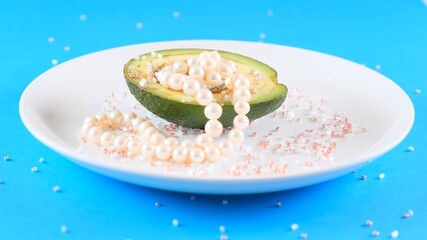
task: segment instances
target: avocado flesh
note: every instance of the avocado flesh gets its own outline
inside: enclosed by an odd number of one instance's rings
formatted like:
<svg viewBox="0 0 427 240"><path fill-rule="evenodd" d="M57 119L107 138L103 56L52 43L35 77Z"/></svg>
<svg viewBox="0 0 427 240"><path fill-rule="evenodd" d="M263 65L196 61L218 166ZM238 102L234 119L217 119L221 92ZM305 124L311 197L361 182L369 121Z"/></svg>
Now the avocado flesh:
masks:
<svg viewBox="0 0 427 240"><path fill-rule="evenodd" d="M148 110L160 117L173 123L186 127L199 128L203 128L208 119L204 115L204 106L199 106L195 97L189 97L182 92L166 88L156 82L150 82L154 76L152 70L156 71L160 70L163 66L171 65L176 61L181 60L186 61L189 57L196 56L203 51L214 51L207 49L171 49L158 51L141 55L136 58L132 59L125 65L124 70L125 79L130 91L141 104ZM287 88L284 84L277 83L277 73L274 69L267 65L254 59L238 54L222 51L218 51L222 59L227 59L233 61L237 66L238 72L243 74L251 79L251 88L256 89L252 95L249 103L251 107L250 111L247 115L250 120L254 120L272 112L282 105L285 100L287 93ZM236 114L230 101L223 101L221 93L213 93L214 97L216 101L223 104L223 113L220 119L225 128L232 126L233 119ZM142 78L146 80L143 86L140 83Z"/></svg>

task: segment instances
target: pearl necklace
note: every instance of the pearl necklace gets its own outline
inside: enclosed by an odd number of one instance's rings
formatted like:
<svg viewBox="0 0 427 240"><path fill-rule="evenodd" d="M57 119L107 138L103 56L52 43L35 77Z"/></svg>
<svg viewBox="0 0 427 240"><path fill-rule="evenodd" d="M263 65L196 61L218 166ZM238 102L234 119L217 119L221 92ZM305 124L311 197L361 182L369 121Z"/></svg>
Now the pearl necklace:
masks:
<svg viewBox="0 0 427 240"><path fill-rule="evenodd" d="M249 79L241 73L237 73L237 67L235 63L229 60L223 60L217 51L210 52L204 51L197 57L191 57L186 61L176 61L170 66L166 66L155 73L156 80L164 87L183 92L189 97L195 97L200 105L205 106L204 115L209 119L205 125L205 133L198 135L194 142L189 140L180 143L176 137L167 137L147 119L137 116L135 112L123 113L115 109L108 114L102 113L88 117L84 121L82 128L82 140L104 148L105 153L118 153L125 157L133 158L141 155L145 158L166 161L171 160L178 163L190 162L199 163L206 161L214 162L223 157L229 157L233 152L234 146L242 143L244 139L243 130L249 126L249 120L246 115L250 109L249 101L251 96ZM237 114L233 120L233 127L228 134L228 139L223 140L217 145L213 140L223 134L223 124L218 120L222 114L222 106L216 102L211 91L212 87L216 88L220 86L225 86L229 89L233 89L233 97L232 102L234 110Z"/></svg>

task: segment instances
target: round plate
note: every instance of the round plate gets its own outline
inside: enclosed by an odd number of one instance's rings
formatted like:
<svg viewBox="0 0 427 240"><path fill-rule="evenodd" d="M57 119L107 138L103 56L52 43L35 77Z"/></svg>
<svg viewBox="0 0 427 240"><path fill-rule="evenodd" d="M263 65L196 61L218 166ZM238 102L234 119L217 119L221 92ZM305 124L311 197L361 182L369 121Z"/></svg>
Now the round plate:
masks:
<svg viewBox="0 0 427 240"><path fill-rule="evenodd" d="M25 126L38 140L77 164L99 173L121 180L145 186L168 190L199 193L228 194L258 193L290 189L317 183L334 178L358 169L391 149L401 142L411 129L414 118L414 110L410 99L395 83L378 73L358 64L332 56L307 50L270 44L233 41L171 41L127 46L94 53L68 61L49 70L34 80L25 90L20 100L20 115ZM279 71L279 81L287 85L290 91L286 104L276 112L256 121L246 132L245 142L236 155L217 163L208 164L202 171L201 166L173 167L160 164L154 166L142 160L122 159L109 159L99 151L81 143L78 130L87 116L116 107L152 117L145 109L139 106L128 92L123 76L123 65L130 59L142 53L170 48L202 48L223 50L243 54L266 63ZM348 118L352 128L351 134L335 139L329 137L326 142L335 142L333 154L316 158L320 154L309 151L290 154L286 148L274 151L273 146L296 140L297 136L311 129L320 129L322 122L317 119L325 120L326 116L336 116ZM244 170L232 164L253 157L264 170ZM281 163L282 171L272 171L272 165ZM168 124L159 119L153 120L160 126ZM318 108L316 114L309 114L313 107ZM264 143L274 144L267 147L259 147Z"/></svg>

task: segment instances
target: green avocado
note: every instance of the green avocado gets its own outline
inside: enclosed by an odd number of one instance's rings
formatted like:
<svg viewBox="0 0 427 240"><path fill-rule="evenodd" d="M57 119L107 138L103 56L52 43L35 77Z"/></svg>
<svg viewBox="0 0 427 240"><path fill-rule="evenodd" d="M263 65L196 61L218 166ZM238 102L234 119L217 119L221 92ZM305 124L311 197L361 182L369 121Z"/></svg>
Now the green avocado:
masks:
<svg viewBox="0 0 427 240"><path fill-rule="evenodd" d="M250 120L254 120L264 116L274 111L282 105L286 98L288 90L286 86L277 82L277 74L276 70L261 62L243 55L229 52L206 49L169 49L143 54L130 60L124 65L124 75L128 88L135 98L148 110L160 117L168 121L185 127L196 128L204 128L205 124L208 120L204 114L204 106L198 105L197 101L195 97L189 97L182 92L166 88L156 81L155 73L163 67L171 65L176 61L181 60L185 61L191 57L197 56L204 51L216 51L220 54L221 58L233 61L237 66L237 71L250 79L252 92L251 98L249 102L250 106L250 110L247 116ZM214 99L223 106L223 113L219 120L225 128L232 126L234 116L236 116L232 103L221 95L221 91L213 92Z"/></svg>

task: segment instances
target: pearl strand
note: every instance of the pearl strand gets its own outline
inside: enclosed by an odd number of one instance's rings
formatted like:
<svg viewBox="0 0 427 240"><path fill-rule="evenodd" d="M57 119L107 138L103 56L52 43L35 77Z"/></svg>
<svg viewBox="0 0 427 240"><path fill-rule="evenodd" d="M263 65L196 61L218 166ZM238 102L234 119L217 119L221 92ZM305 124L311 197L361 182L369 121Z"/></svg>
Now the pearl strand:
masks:
<svg viewBox="0 0 427 240"><path fill-rule="evenodd" d="M195 142L187 141L180 143L178 139L171 137L167 138L147 119L138 117L136 113L132 112L124 114L114 109L109 115L102 113L85 119L82 129L82 140L103 147L107 153L118 153L126 157L136 157L141 155L145 158L166 161L171 160L178 163L189 162L200 163L206 161L216 162L221 157L227 157L232 154L234 145L241 144L244 139L243 130L249 126L249 120L246 115L250 110L249 100L251 96L250 87L250 80L242 74L236 74L237 66L230 60L221 60L221 56L216 51L210 52L204 51L197 58L191 57L186 61L176 61L170 66L165 66L155 74L158 82L164 87L179 91L183 91L186 96L195 97L200 105L205 106L204 113L208 120L205 126L205 133L198 136ZM225 84L229 89L233 89L233 96L232 103L237 114L233 120L233 127L228 135L228 139L222 141L218 144L214 143L214 139L220 136L223 132L223 124L218 120L222 114L222 107L215 100L212 93L208 88L217 85Z"/></svg>

